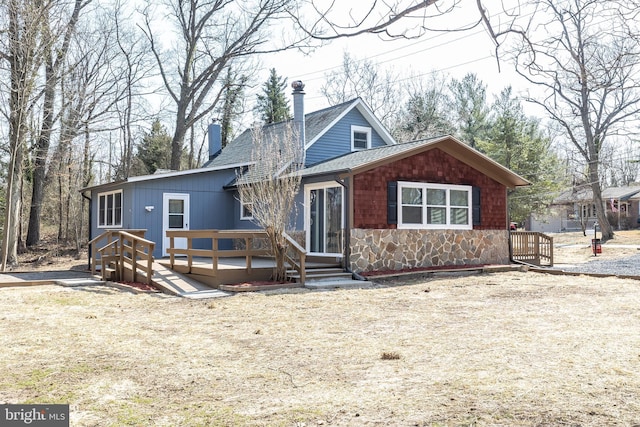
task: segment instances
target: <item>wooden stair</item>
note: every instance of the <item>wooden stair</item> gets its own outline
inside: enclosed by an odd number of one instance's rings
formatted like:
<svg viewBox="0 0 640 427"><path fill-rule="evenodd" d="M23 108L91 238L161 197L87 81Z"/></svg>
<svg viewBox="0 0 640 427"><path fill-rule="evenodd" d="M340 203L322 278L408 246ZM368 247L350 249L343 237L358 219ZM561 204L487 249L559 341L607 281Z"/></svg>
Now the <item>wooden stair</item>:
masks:
<svg viewBox="0 0 640 427"><path fill-rule="evenodd" d="M120 258L119 254L114 254L110 255L103 255L101 259L101 274L104 280L110 280L115 281L120 280Z"/></svg>

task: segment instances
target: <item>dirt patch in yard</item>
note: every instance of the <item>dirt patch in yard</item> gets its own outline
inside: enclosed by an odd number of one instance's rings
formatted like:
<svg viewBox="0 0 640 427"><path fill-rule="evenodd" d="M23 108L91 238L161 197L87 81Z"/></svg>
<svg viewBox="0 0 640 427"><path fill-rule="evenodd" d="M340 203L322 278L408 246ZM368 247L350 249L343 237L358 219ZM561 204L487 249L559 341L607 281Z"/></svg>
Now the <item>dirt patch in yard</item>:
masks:
<svg viewBox="0 0 640 427"><path fill-rule="evenodd" d="M3 329L0 340L0 403L70 403L72 426L189 426L432 425L577 425L588 426L640 424L640 313L640 283L632 280L553 276L536 273L511 272L489 274L453 275L379 283L371 288L325 292L298 289L246 294L206 301L195 301L159 294L136 294L104 286L69 288L52 286L0 289L0 318Z"/></svg>

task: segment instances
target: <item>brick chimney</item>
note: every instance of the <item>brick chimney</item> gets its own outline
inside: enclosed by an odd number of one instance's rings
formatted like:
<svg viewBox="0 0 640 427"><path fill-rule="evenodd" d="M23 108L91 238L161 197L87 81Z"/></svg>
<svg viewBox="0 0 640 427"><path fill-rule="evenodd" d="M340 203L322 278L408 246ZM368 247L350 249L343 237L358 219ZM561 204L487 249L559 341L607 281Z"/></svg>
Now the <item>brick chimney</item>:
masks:
<svg viewBox="0 0 640 427"><path fill-rule="evenodd" d="M294 130L298 137L298 142L300 150L301 159L300 163L304 166L305 160L305 125L304 96L305 94L304 89L305 85L301 80L292 81L293 94L293 118Z"/></svg>

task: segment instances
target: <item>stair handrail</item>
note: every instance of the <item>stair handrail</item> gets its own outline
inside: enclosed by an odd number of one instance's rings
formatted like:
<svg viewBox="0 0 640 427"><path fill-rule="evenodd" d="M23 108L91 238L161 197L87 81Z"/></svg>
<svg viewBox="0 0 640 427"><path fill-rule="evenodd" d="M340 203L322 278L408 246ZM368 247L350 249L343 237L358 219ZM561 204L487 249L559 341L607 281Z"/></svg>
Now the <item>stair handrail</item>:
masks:
<svg viewBox="0 0 640 427"><path fill-rule="evenodd" d="M120 251L120 269L123 270L125 263L128 264L132 272L132 280L136 282L139 270L145 274L146 282L149 286L152 282L153 271L152 267L154 258L153 253L155 246L155 242L146 239L135 234L130 233L126 231L119 231ZM146 261L142 265L137 261Z"/></svg>
<svg viewBox="0 0 640 427"><path fill-rule="evenodd" d="M553 266L554 259L553 248L553 237L540 232L528 231L511 231L509 236L510 240L510 258L515 261L525 261L532 264L541 265L545 263L549 266Z"/></svg>
<svg viewBox="0 0 640 427"><path fill-rule="evenodd" d="M287 249L285 253L285 260L289 263L292 268L296 270L299 275L301 284L304 285L306 278L306 269L305 264L306 256L307 252L298 242L285 232L283 236L286 240L288 244ZM288 250L291 249L293 253L291 255Z"/></svg>
<svg viewBox="0 0 640 427"><path fill-rule="evenodd" d="M90 240L88 244L91 256L89 261L90 261L91 274L96 275L96 267L98 263L98 257L97 257L99 249L95 247L98 243L104 239L106 239L108 243L114 240L114 237L117 237L118 233L124 231L142 237L144 237L147 230L145 229L109 229L104 231L99 235Z"/></svg>
<svg viewBox="0 0 640 427"><path fill-rule="evenodd" d="M101 276L103 280L106 280L106 274L107 262L110 257L116 257L117 263L116 274L119 275L120 274L119 261L120 256L119 244L119 240L113 240L106 245L98 249L97 251L100 255L101 269Z"/></svg>
<svg viewBox="0 0 640 427"><path fill-rule="evenodd" d="M91 271L95 276L98 259L100 254L101 272L102 279L106 279L106 265L105 261L110 257L117 257L116 264L117 269L116 273L119 278L123 278L124 266L125 262L128 263L132 271L132 278L135 282L139 271L145 273L147 284L151 284L153 257L153 251L155 247L155 242L143 238L147 230L141 229L130 229L126 230L118 229L111 229L105 231L95 238L88 242L91 248ZM95 246L104 239L107 239L107 244L98 248ZM147 262L142 265L138 263L139 259ZM131 243L126 244L127 240Z"/></svg>

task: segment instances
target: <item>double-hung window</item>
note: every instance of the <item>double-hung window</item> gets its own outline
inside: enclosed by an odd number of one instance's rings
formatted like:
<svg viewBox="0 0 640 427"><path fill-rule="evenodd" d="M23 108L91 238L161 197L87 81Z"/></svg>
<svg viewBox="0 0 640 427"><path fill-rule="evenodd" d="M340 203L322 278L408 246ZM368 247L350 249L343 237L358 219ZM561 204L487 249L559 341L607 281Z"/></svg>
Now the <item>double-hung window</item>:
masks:
<svg viewBox="0 0 640 427"><path fill-rule="evenodd" d="M472 186L407 182L398 182L399 201L398 206L398 228L450 229L472 229Z"/></svg>
<svg viewBox="0 0 640 427"><path fill-rule="evenodd" d="M351 126L352 146L352 151L356 151L371 148L371 128L367 127L357 126L353 125L355 126Z"/></svg>
<svg viewBox="0 0 640 427"><path fill-rule="evenodd" d="M122 190L117 190L117 191L102 193L98 194L98 228L122 227Z"/></svg>

